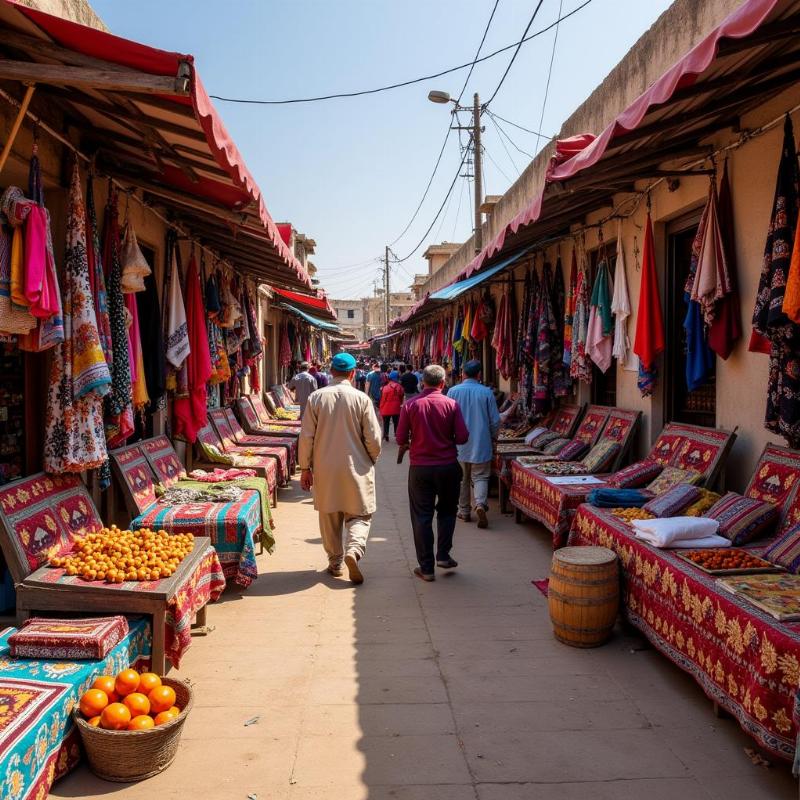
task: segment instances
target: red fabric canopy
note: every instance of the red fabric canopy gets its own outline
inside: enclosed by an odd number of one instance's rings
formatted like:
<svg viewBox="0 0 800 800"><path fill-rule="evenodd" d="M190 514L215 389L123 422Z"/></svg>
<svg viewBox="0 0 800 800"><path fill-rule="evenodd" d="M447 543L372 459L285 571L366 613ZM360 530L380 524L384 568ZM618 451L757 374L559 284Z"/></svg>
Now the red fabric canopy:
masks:
<svg viewBox="0 0 800 800"><path fill-rule="evenodd" d="M1 0L4 5L17 10L60 46L79 53L150 74L162 76L177 76L180 64L185 61L191 68L189 96L171 95L158 97L175 105L175 113L191 115L204 134L209 151L218 165L230 176L230 182L205 178L193 183L178 169L167 166L162 176L164 182L179 191L214 201L234 210L239 210L253 202L257 204L259 218L264 227L264 234L285 264L304 285L311 286L310 277L282 238L265 205L262 193L212 104L195 69L193 56L157 49L20 5L14 0Z"/></svg>
<svg viewBox="0 0 800 800"><path fill-rule="evenodd" d="M303 305L316 310L328 313L333 318L337 317L326 296L316 296L274 288L272 290L274 294L292 302Z"/></svg>

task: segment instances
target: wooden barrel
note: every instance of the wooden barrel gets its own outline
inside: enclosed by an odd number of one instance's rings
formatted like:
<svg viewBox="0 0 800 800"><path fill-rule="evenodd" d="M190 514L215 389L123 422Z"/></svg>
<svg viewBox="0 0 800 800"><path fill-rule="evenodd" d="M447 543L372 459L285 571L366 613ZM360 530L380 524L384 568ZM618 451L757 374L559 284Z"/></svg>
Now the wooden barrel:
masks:
<svg viewBox="0 0 800 800"><path fill-rule="evenodd" d="M548 588L548 604L555 637L560 641L571 646L586 648L599 646L608 639L617 617L619 601L619 585L618 562L616 554L606 547L566 547L554 552Z"/></svg>

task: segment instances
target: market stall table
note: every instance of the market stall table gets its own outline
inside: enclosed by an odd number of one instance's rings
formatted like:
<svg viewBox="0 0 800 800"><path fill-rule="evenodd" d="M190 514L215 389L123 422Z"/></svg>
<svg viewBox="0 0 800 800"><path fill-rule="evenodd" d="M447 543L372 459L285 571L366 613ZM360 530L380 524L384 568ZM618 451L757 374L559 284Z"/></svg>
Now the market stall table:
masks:
<svg viewBox="0 0 800 800"><path fill-rule="evenodd" d="M81 758L80 739L72 718L72 710L96 676L103 674L114 675L130 666L142 670L149 665L151 648L151 627L146 619L129 619L129 633L101 660L70 661L17 659L10 657L8 639L15 629L10 628L0 632L0 796L5 800L40 800L46 797L53 783L74 768Z"/></svg>

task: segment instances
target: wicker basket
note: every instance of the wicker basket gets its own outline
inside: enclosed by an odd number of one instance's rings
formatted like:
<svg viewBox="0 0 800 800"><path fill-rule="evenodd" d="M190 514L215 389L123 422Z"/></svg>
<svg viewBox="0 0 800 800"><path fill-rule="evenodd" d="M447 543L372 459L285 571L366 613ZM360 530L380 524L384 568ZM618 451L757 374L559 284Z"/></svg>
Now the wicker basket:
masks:
<svg viewBox="0 0 800 800"><path fill-rule="evenodd" d="M89 725L76 707L74 717L92 772L99 777L113 782L134 782L154 776L168 767L175 758L183 726L192 706L192 692L188 685L179 680L163 677L162 684L172 687L176 694L176 704L183 710L176 718L162 725L144 731L119 731L107 730Z"/></svg>

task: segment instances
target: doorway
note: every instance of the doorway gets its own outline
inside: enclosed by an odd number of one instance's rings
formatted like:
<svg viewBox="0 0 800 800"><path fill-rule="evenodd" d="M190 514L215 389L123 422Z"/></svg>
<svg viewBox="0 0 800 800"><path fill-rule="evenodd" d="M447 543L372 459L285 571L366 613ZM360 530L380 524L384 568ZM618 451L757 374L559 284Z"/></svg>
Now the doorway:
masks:
<svg viewBox="0 0 800 800"><path fill-rule="evenodd" d="M686 379L687 337L683 325L687 309L684 299L683 289L691 267L692 246L698 227L698 213L689 218L672 224L667 230L667 252L666 343L665 364L666 368L665 393L666 421L693 424L709 427L716 427L716 359L711 373L707 381L694 391L689 391Z"/></svg>

